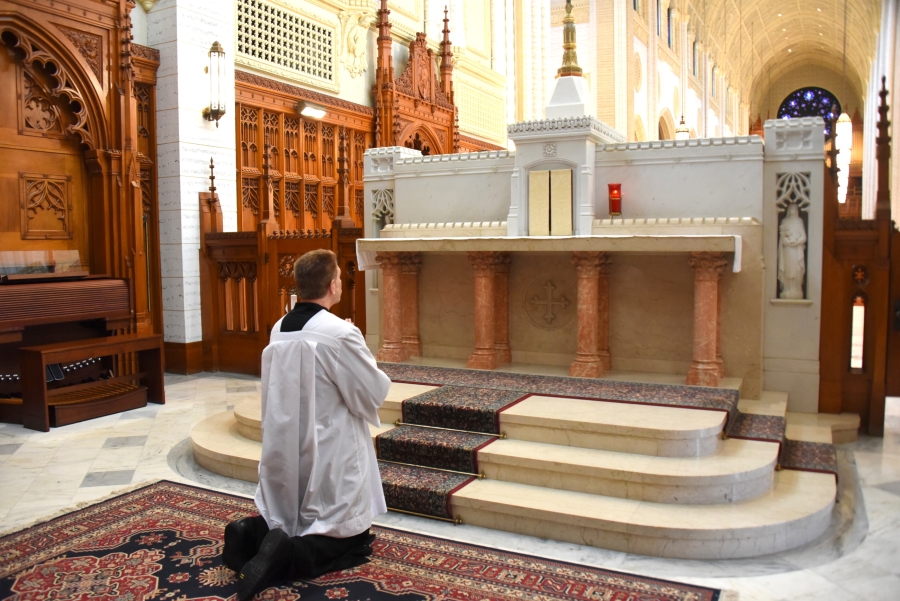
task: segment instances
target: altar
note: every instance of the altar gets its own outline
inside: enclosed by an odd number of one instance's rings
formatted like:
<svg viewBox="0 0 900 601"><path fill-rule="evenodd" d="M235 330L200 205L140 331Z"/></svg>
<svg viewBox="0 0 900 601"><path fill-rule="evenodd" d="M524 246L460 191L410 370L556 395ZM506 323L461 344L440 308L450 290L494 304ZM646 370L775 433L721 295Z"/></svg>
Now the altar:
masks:
<svg viewBox="0 0 900 601"><path fill-rule="evenodd" d="M359 267L367 273L367 341L380 360L399 363L417 357L463 361L471 368L493 370L507 363L565 366L571 376L597 378L611 371L676 376L689 385L718 386L725 377L740 379L743 398L759 399L763 390L787 392L791 411L817 412L818 400L824 159L823 123L819 118L766 122L766 143L759 136L632 143L588 113L587 87L582 77L560 76L543 120L508 125L515 150L424 157L414 149L393 147L368 150L365 157L365 237L357 242ZM610 187L621 191L618 207L609 202Z"/></svg>

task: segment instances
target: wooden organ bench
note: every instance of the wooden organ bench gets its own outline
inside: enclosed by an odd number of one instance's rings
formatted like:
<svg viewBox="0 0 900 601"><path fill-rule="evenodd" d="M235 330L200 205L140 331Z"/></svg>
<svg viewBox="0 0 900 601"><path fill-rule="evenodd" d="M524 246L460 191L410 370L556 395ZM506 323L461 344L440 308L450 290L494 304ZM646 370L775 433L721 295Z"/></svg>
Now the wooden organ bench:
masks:
<svg viewBox="0 0 900 601"><path fill-rule="evenodd" d="M158 335L145 335L129 334L21 348L22 400L22 422L25 427L36 430L49 431L50 424L56 427L110 414L146 406L148 401L161 404L165 403L163 372L162 337ZM45 376L49 365L122 355L136 352L141 372L48 390Z"/></svg>
<svg viewBox="0 0 900 601"><path fill-rule="evenodd" d="M162 345L161 336L111 335L131 325L131 296L127 280L96 276L70 280L46 281L52 274L43 274L44 281L0 285L0 421L21 424L33 429L47 431L51 425L58 426L146 405L147 401L164 403ZM125 368L128 362L117 360L118 355L136 353L139 373L129 374ZM48 383L47 366L52 366L56 374Z"/></svg>

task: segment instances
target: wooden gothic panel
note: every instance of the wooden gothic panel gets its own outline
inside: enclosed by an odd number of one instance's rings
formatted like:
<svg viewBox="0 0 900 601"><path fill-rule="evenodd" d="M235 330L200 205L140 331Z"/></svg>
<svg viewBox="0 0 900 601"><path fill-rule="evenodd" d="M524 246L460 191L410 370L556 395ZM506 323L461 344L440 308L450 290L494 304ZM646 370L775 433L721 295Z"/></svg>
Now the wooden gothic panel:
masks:
<svg viewBox="0 0 900 601"><path fill-rule="evenodd" d="M29 173L20 173L21 236L23 240L34 239L68 239L73 237L71 216L70 177L66 175L53 175Z"/></svg>

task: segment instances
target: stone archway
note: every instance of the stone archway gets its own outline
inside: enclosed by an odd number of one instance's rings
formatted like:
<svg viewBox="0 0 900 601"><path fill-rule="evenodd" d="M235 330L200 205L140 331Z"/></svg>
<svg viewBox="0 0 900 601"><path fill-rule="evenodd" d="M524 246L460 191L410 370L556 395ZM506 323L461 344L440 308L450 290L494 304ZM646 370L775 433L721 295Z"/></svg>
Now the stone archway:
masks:
<svg viewBox="0 0 900 601"><path fill-rule="evenodd" d="M664 109L661 113L658 123L658 140L674 140L675 136L675 122L671 114L668 109Z"/></svg>
<svg viewBox="0 0 900 601"><path fill-rule="evenodd" d="M636 114L634 122L634 141L638 142L645 141L647 138L644 126L641 117Z"/></svg>

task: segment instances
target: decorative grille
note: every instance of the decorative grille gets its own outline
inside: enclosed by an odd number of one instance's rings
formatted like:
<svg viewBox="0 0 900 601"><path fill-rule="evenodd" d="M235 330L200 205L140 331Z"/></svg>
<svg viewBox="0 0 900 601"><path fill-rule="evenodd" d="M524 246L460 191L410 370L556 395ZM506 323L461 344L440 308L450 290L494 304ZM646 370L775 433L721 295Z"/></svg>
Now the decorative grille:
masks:
<svg viewBox="0 0 900 601"><path fill-rule="evenodd" d="M335 88L335 29L302 17L263 0L238 0L238 35L237 58L240 62L287 77L313 83L318 82L328 88Z"/></svg>

